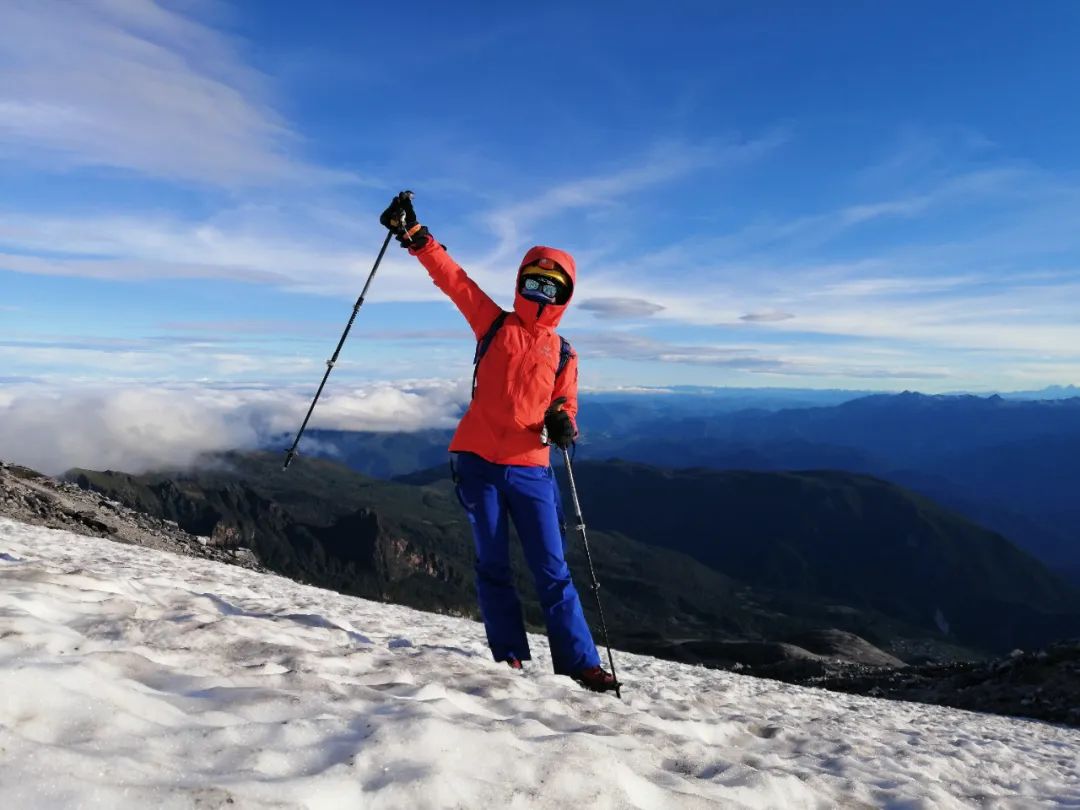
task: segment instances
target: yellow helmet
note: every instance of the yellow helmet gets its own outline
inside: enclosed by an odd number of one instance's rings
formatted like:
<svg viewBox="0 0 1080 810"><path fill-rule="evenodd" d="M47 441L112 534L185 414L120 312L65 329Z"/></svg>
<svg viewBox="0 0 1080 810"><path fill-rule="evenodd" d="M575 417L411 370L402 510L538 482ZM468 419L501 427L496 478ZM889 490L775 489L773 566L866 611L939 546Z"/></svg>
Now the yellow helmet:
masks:
<svg viewBox="0 0 1080 810"><path fill-rule="evenodd" d="M569 276L549 260L527 265L521 268L520 275L540 276L552 279L566 288L571 287Z"/></svg>

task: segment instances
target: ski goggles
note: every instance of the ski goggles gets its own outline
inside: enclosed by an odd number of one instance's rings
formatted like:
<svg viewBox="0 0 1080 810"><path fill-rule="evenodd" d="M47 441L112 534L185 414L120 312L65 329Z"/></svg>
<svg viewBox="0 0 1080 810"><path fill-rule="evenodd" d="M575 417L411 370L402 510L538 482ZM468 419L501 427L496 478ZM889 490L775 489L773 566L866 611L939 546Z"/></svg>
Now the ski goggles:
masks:
<svg viewBox="0 0 1080 810"><path fill-rule="evenodd" d="M523 292L530 292L534 293L538 292L548 299L555 300L557 297L565 288L562 284L550 278L530 275L523 277L521 287Z"/></svg>

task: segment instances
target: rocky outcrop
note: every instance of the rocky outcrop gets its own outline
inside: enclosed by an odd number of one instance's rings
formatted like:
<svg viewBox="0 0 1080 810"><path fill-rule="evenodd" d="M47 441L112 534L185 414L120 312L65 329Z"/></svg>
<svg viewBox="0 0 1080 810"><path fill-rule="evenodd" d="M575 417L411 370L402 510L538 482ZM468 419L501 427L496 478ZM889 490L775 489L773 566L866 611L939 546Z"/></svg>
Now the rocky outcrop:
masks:
<svg viewBox="0 0 1080 810"><path fill-rule="evenodd" d="M635 639L635 646L660 657L796 683L801 683L810 679L834 676L851 671L864 672L883 667L900 668L906 666L903 661L879 649L864 639L852 633L835 629L821 629L801 633L784 641L723 639Z"/></svg>
<svg viewBox="0 0 1080 810"><path fill-rule="evenodd" d="M1011 715L1080 726L1080 641L1075 640L1056 644L1037 652L1015 651L1007 657L988 661L927 664L896 669L850 668L842 674L810 679L803 683L832 690L879 697L943 705L969 710Z"/></svg>
<svg viewBox="0 0 1080 810"><path fill-rule="evenodd" d="M786 639L788 643L802 648L818 656L830 659L836 659L871 667L887 667L902 668L906 664L898 658L883 651L856 634L832 628L806 631Z"/></svg>
<svg viewBox="0 0 1080 810"><path fill-rule="evenodd" d="M175 522L182 530L207 536L209 545L239 555L247 548L267 569L299 581L366 598L399 601L403 589L415 591L418 579L437 591L453 574L440 556L386 520L373 508L335 500L331 493L311 493L311 497L299 498L260 490L258 481L249 478L175 473L171 477L155 475L135 476L122 473L73 470L67 475L78 486L99 493L102 497L124 502L164 520ZM449 607L465 612L472 606L472 594L453 590L440 596L440 603L457 598Z"/></svg>
<svg viewBox="0 0 1080 810"><path fill-rule="evenodd" d="M108 538L119 542L226 562L257 570L265 570L256 556L247 548L219 546L211 538L185 531L174 521L155 517L127 506L115 499L81 488L77 483L59 481L26 468L0 461L0 516L30 524L69 531L79 534Z"/></svg>

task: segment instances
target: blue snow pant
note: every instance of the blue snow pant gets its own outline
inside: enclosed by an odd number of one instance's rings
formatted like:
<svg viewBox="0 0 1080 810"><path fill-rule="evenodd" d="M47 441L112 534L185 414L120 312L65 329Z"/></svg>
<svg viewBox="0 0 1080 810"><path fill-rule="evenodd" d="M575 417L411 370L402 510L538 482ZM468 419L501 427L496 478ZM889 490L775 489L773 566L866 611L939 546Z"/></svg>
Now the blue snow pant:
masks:
<svg viewBox="0 0 1080 810"><path fill-rule="evenodd" d="M564 556L563 516L558 488L551 468L493 464L472 453L457 453L454 465L457 493L472 527L476 551L476 581L479 603L490 649L496 662L513 657L523 661L531 658L519 599L513 584L510 566L508 517L512 518L522 543L524 555L531 572L545 618L555 673L571 675L600 664L600 659L582 611L580 600Z"/></svg>

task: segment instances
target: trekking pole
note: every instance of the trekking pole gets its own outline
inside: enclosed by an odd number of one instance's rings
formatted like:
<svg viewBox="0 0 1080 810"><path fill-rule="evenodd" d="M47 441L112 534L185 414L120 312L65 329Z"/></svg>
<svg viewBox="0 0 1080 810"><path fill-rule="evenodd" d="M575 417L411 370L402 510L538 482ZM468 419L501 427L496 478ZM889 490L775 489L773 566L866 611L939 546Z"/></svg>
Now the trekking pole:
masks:
<svg viewBox="0 0 1080 810"><path fill-rule="evenodd" d="M618 681L607 630L599 594L599 583L597 579L586 535L586 529L577 493L570 455L568 449L562 448L563 456L575 515L576 527L581 536L591 579L593 593L595 597L602 631L604 644L607 649L607 653L612 676L616 684L615 689L617 697L621 700L621 686Z"/></svg>
<svg viewBox="0 0 1080 810"><path fill-rule="evenodd" d="M319 398L360 309L378 268L390 242L393 233L389 230L365 284L355 304L350 318L332 356L327 362L327 368L306 416L292 445L287 452L283 467L283 471L287 470L292 460L297 454L297 448L303 433L310 419ZM413 195L411 191L403 191L402 195L408 195L410 200Z"/></svg>

